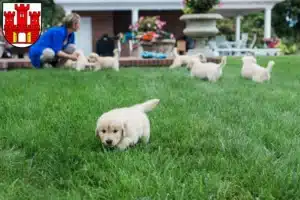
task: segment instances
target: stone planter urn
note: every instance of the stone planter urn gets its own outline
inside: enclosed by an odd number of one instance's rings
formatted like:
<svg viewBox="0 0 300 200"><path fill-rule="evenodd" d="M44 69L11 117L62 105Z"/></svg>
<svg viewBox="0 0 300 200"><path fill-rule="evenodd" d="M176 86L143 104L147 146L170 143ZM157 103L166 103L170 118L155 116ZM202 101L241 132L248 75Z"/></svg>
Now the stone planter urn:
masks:
<svg viewBox="0 0 300 200"><path fill-rule="evenodd" d="M219 14L209 13L205 14L187 14L180 16L180 20L185 22L186 26L186 27L183 31L183 33L187 36L192 38L196 41L195 48L188 51L188 55L193 55L198 53L202 53L207 57L214 57L214 55L213 50L209 47L208 42L209 38L216 36L216 35L219 31L216 26L216 24L217 20L222 19L224 18Z"/></svg>
<svg viewBox="0 0 300 200"><path fill-rule="evenodd" d="M144 51L157 52L166 54L168 58L169 57L172 56L172 51L176 42L176 40L174 39L162 39L164 40L159 40L151 42L145 42L143 41L139 42L140 47L141 47L140 51Z"/></svg>

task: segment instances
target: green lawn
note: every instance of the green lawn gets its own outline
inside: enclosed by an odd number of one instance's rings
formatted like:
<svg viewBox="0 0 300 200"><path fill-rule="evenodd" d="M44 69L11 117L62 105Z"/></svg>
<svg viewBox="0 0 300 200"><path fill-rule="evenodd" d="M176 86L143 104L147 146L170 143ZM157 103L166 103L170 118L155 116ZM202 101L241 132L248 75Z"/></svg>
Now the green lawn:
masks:
<svg viewBox="0 0 300 200"><path fill-rule="evenodd" d="M188 77L188 73L185 69L171 70L164 68L121 68L119 73L109 70L97 72L79 72L62 69L28 70L17 70L0 73L0 200L79 199L131 200L178 199L186 200L199 199L257 200L270 199L295 200L300 198L300 68L300 59L296 57L277 57L270 83L258 84L240 78L241 59L230 58L224 70L224 77L218 83L210 83ZM161 104L148 114L151 122L151 139L148 145L141 144L125 152L104 150L95 136L96 119L104 112L116 107L126 106L142 102L151 98L161 98ZM265 65L269 58L260 58L259 63Z"/></svg>

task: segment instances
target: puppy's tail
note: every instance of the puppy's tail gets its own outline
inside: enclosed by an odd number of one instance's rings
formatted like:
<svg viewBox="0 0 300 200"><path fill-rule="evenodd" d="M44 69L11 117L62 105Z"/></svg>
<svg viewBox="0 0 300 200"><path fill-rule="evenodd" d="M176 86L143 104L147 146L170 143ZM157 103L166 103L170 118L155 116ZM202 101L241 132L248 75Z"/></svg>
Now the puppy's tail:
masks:
<svg viewBox="0 0 300 200"><path fill-rule="evenodd" d="M266 68L268 72L271 72L273 67L275 63L273 60L272 60L268 62L268 64Z"/></svg>
<svg viewBox="0 0 300 200"><path fill-rule="evenodd" d="M207 62L207 60L204 54L203 53L199 53L198 55L197 53L197 57L199 57L201 62Z"/></svg>
<svg viewBox="0 0 300 200"><path fill-rule="evenodd" d="M227 63L227 57L225 56L223 56L221 60L221 64L220 62L219 67L220 69L224 68Z"/></svg>
<svg viewBox="0 0 300 200"><path fill-rule="evenodd" d="M147 112L151 111L152 110L159 104L160 100L158 99L153 99L149 100L143 103L139 104L137 104L133 106L132 107L137 109L141 111L146 113Z"/></svg>
<svg viewBox="0 0 300 200"><path fill-rule="evenodd" d="M180 56L178 54L177 48L175 46L173 49L173 55L176 57Z"/></svg>
<svg viewBox="0 0 300 200"><path fill-rule="evenodd" d="M84 53L82 49L76 49L76 54L77 52L80 56L84 56Z"/></svg>
<svg viewBox="0 0 300 200"><path fill-rule="evenodd" d="M114 52L114 57L117 58L119 58L119 50L118 49L114 49L113 54Z"/></svg>

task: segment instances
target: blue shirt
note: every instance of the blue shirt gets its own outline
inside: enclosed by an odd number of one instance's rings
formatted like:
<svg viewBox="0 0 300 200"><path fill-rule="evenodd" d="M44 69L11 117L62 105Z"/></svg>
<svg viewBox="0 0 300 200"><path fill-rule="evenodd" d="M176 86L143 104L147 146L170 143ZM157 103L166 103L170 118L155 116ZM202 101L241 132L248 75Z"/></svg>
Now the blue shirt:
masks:
<svg viewBox="0 0 300 200"><path fill-rule="evenodd" d="M75 42L75 36L74 32L68 35L67 28L64 26L60 26L58 27L54 27L50 28L40 36L36 43L35 43L30 47L29 52L29 57L33 66L36 68L40 68L41 67L41 63L40 58L45 48L51 48L55 53L55 55L69 44L74 44ZM64 46L64 42L67 37L68 37L67 42Z"/></svg>

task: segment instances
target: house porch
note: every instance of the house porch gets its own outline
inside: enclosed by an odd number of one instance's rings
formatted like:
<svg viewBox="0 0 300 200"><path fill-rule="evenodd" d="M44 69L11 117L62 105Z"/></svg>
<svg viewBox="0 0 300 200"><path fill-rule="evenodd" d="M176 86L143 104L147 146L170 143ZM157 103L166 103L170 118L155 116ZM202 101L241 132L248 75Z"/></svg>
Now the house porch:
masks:
<svg viewBox="0 0 300 200"><path fill-rule="evenodd" d="M138 19L140 15L141 16L160 16L162 20L167 22L166 27L165 25L164 30L173 33L177 37L182 36L182 32L184 28L184 22L180 21L179 18L183 13L179 10L156 11L144 10L140 10L135 13L135 11L129 10L105 11L88 11L74 10L73 12L78 13L83 19L81 23L82 28L78 31L77 35L78 45L84 47L87 54L92 51L96 51L96 43L98 39L100 39L103 34L107 34L110 36L115 36L120 32L124 33L130 31L129 26L137 21L132 19L133 17ZM122 44L122 48L121 57L128 56L130 55L129 48L129 43L124 43L126 44ZM78 38L83 36L81 32L86 32L90 26L91 39L85 38ZM90 23L90 25L84 24L86 23Z"/></svg>

